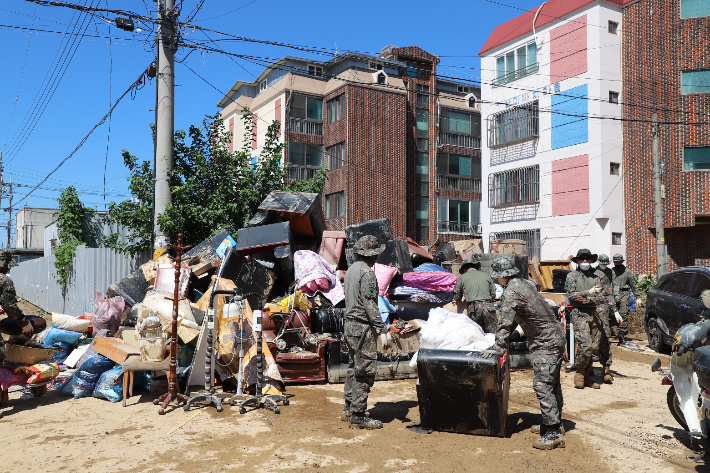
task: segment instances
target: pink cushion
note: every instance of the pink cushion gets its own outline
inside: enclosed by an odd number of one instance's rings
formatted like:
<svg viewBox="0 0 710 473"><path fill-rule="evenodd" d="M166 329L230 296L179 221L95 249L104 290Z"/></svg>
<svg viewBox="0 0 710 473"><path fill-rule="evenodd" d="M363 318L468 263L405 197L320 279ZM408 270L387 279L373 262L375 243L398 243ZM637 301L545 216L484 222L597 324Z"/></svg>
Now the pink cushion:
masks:
<svg viewBox="0 0 710 473"><path fill-rule="evenodd" d="M378 264L376 263L373 268L378 282L379 291L379 295L382 296L386 295L392 280L397 273L398 272L397 268L385 265Z"/></svg>

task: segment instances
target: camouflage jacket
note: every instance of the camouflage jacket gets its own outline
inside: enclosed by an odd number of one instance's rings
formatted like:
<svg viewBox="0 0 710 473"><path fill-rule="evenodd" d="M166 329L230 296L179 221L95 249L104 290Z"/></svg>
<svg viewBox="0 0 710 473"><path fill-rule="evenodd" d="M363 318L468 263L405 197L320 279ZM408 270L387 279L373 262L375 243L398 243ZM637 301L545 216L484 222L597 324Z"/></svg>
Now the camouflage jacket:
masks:
<svg viewBox="0 0 710 473"><path fill-rule="evenodd" d="M613 282L615 277L613 271L610 266L605 269L603 269L597 268L597 270L603 273L607 279L608 283L609 283L608 287L609 293L613 295Z"/></svg>
<svg viewBox="0 0 710 473"><path fill-rule="evenodd" d="M636 279L633 273L629 269L622 265L623 266L614 266L613 270L615 277L613 283L613 294L617 301L621 299L623 296L622 292L630 291L637 299L641 296L636 286Z"/></svg>
<svg viewBox="0 0 710 473"><path fill-rule="evenodd" d="M538 349L557 349L565 345L564 331L560 322L554 314L552 309L542 296L529 281L517 278L510 280L505 288L500 300L500 313L496 335L496 350L501 356L507 345L510 334L517 324L521 326L528 338L530 351L532 352Z"/></svg>
<svg viewBox="0 0 710 473"><path fill-rule="evenodd" d="M16 301L16 293L12 279L6 274L0 272L0 304L8 317L12 320L16 322L21 326L25 326L29 322L23 313L18 307Z"/></svg>
<svg viewBox="0 0 710 473"><path fill-rule="evenodd" d="M454 289L454 300L460 301L464 295L467 303L479 301L492 301L495 297L495 288L489 274L477 270L469 269L465 274L461 275L458 279Z"/></svg>
<svg viewBox="0 0 710 473"><path fill-rule="evenodd" d="M597 269L591 268L585 272L580 269L568 273L565 285L569 302L574 308L594 308L599 305L604 304L615 305L616 303L612 295L610 283L604 273ZM601 285L603 289L601 293L596 296L591 296L586 292L596 285ZM576 300L580 296L586 298L589 302L580 302Z"/></svg>
<svg viewBox="0 0 710 473"><path fill-rule="evenodd" d="M344 285L346 309L345 315L346 319L350 319L362 323L367 324L374 328L376 332L383 333L387 330L380 314L378 306L378 286L375 274L363 261L357 261L347 270L344 281Z"/></svg>

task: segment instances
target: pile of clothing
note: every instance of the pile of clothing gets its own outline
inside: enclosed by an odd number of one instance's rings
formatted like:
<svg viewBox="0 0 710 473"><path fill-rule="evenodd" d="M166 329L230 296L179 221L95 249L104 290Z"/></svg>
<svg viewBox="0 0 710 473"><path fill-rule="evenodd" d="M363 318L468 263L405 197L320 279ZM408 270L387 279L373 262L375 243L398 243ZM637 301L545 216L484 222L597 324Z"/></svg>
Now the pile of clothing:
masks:
<svg viewBox="0 0 710 473"><path fill-rule="evenodd" d="M456 278L453 274L434 264L428 263L418 267L412 272L408 273L404 273L401 277L395 278L389 288L388 293L400 301L425 302L439 304L445 304L453 300L453 292L456 282Z"/></svg>

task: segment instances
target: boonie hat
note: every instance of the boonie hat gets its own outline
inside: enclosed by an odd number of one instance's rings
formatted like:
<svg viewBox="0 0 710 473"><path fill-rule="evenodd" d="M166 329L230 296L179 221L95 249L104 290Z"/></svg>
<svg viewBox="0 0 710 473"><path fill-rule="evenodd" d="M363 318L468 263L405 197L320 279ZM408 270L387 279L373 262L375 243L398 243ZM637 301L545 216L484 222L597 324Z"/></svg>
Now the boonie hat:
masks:
<svg viewBox="0 0 710 473"><path fill-rule="evenodd" d="M624 260L624 256L621 254L615 254L613 257L613 261L615 262L619 261L623 262Z"/></svg>
<svg viewBox="0 0 710 473"><path fill-rule="evenodd" d="M597 261L597 254L592 254L590 250L585 248L583 248L578 251L577 255L571 260L577 264L577 260L582 257L585 257L585 259L591 259L592 264L593 263Z"/></svg>
<svg viewBox="0 0 710 473"><path fill-rule="evenodd" d="M518 268L515 267L511 258L507 256L501 256L494 260L491 266L491 276L494 278L499 278L511 276L518 274L519 272Z"/></svg>

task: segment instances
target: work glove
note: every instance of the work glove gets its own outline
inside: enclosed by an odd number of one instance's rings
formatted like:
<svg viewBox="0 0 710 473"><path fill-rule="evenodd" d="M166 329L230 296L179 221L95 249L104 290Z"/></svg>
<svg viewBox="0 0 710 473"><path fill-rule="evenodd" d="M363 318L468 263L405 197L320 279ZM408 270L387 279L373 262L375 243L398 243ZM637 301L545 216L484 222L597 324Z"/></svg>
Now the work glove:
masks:
<svg viewBox="0 0 710 473"><path fill-rule="evenodd" d="M614 314L616 320L619 325L622 325L623 323L623 319L618 311L615 311Z"/></svg>
<svg viewBox="0 0 710 473"><path fill-rule="evenodd" d="M392 337L388 330L387 332L383 333L382 332L379 336L380 344L382 349L387 349L391 347L392 343Z"/></svg>
<svg viewBox="0 0 710 473"><path fill-rule="evenodd" d="M595 285L595 286L587 291L586 292L591 296L596 296L599 294L603 291L603 289L601 285Z"/></svg>
<svg viewBox="0 0 710 473"><path fill-rule="evenodd" d="M33 335L34 331L33 325L28 321L28 322L25 326L21 327L23 337L24 336L29 337Z"/></svg>

